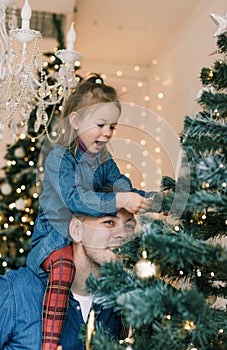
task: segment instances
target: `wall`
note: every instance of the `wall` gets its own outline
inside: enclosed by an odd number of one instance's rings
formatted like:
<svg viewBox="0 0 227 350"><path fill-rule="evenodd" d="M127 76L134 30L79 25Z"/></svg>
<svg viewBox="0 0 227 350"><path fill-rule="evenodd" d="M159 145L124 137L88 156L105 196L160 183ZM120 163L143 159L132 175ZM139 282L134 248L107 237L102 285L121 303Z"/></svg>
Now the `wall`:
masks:
<svg viewBox="0 0 227 350"><path fill-rule="evenodd" d="M201 107L196 102L197 94L202 87L199 77L202 67L211 67L213 63L219 56L211 54L216 51L216 40L213 36L218 27L210 17L210 13L214 13L223 16L227 10L227 6L225 1L216 0L205 0L199 3L192 16L185 19L184 27L179 29L178 33L172 38L170 38L168 46L164 48L160 56L155 63L150 68L150 108L155 111L158 111L159 115L165 119L168 125L170 125L178 135L181 132L185 115L195 116ZM169 139L168 131L166 134L167 128L162 134L163 139ZM160 91L165 97L161 99L157 97ZM164 172L170 172L164 168ZM177 161L177 154L174 160Z"/></svg>

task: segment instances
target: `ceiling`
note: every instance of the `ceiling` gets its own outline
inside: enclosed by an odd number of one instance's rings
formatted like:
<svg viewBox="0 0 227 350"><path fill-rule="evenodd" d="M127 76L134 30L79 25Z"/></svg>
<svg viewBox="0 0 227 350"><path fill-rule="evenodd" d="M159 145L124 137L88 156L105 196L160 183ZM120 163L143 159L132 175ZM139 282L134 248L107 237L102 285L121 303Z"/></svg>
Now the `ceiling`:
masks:
<svg viewBox="0 0 227 350"><path fill-rule="evenodd" d="M157 57L164 46L175 32L179 30L181 26L190 15L198 4L198 0L117 0L111 1L107 0L77 0L76 28L78 35L77 46L87 59L100 62L112 62L110 63L149 65L153 58Z"/></svg>
<svg viewBox="0 0 227 350"><path fill-rule="evenodd" d="M74 5L75 7L76 0L28 0L29 3L32 9L32 10L49 12L53 13L64 14L68 14L73 13ZM25 0L14 0L14 5L19 8L22 8L25 2Z"/></svg>
<svg viewBox="0 0 227 350"><path fill-rule="evenodd" d="M33 10L66 14L68 22L74 20L77 37L75 49L83 53L83 60L90 62L100 62L120 64L130 64L149 65L154 58L158 57L169 40L179 31L184 23L193 13L201 0L137 0L60 0L28 0ZM15 0L15 5L19 8L23 6L25 0Z"/></svg>

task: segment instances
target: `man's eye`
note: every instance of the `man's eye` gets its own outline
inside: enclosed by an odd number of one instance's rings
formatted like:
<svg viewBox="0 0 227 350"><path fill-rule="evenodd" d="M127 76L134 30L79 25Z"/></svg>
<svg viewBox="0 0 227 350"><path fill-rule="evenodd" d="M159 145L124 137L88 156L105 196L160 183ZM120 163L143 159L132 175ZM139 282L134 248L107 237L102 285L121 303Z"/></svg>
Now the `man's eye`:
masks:
<svg viewBox="0 0 227 350"><path fill-rule="evenodd" d="M112 130L115 130L116 128L116 126L114 125L112 126L110 126L111 131Z"/></svg>
<svg viewBox="0 0 227 350"><path fill-rule="evenodd" d="M114 221L112 220L105 220L104 223L112 226L113 224L114 226Z"/></svg>
<svg viewBox="0 0 227 350"><path fill-rule="evenodd" d="M105 124L97 124L98 127L102 128L104 125Z"/></svg>

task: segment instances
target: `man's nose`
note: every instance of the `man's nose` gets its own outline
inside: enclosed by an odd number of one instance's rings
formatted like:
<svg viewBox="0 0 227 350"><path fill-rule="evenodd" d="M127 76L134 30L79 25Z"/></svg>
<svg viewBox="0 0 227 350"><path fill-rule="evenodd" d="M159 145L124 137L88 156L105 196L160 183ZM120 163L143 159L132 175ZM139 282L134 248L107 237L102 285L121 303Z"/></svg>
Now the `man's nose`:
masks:
<svg viewBox="0 0 227 350"><path fill-rule="evenodd" d="M124 226L123 224L122 226L120 226L114 229L113 235L115 239L119 240L123 240L126 239L126 238L128 234L127 235L127 231Z"/></svg>

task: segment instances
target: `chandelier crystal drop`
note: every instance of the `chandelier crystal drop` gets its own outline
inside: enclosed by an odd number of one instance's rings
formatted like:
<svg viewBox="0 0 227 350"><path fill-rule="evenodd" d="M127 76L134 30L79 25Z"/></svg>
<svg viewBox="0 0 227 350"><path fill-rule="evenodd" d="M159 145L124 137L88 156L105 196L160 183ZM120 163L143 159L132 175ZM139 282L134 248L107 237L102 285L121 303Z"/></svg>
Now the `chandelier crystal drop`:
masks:
<svg viewBox="0 0 227 350"><path fill-rule="evenodd" d="M6 20L6 8L14 4L15 0L0 0L0 140L6 127L11 133L11 142L14 143L20 134L26 134L28 131L28 124L31 112L36 108L36 119L34 125L34 132L39 134L41 125L47 130L48 118L46 111L47 107L59 103L63 104L71 92L76 86L78 82L75 72L75 62L82 57L81 53L75 51L74 46L76 38L76 34L74 28L74 23L72 23L67 36L67 45L66 49L58 50L54 55L62 61L57 72L48 73L43 69L42 54L42 36L40 32L30 28L31 9L28 0L26 0L21 12L22 24L22 28L17 28L17 19L15 10L12 10L9 20Z"/></svg>

